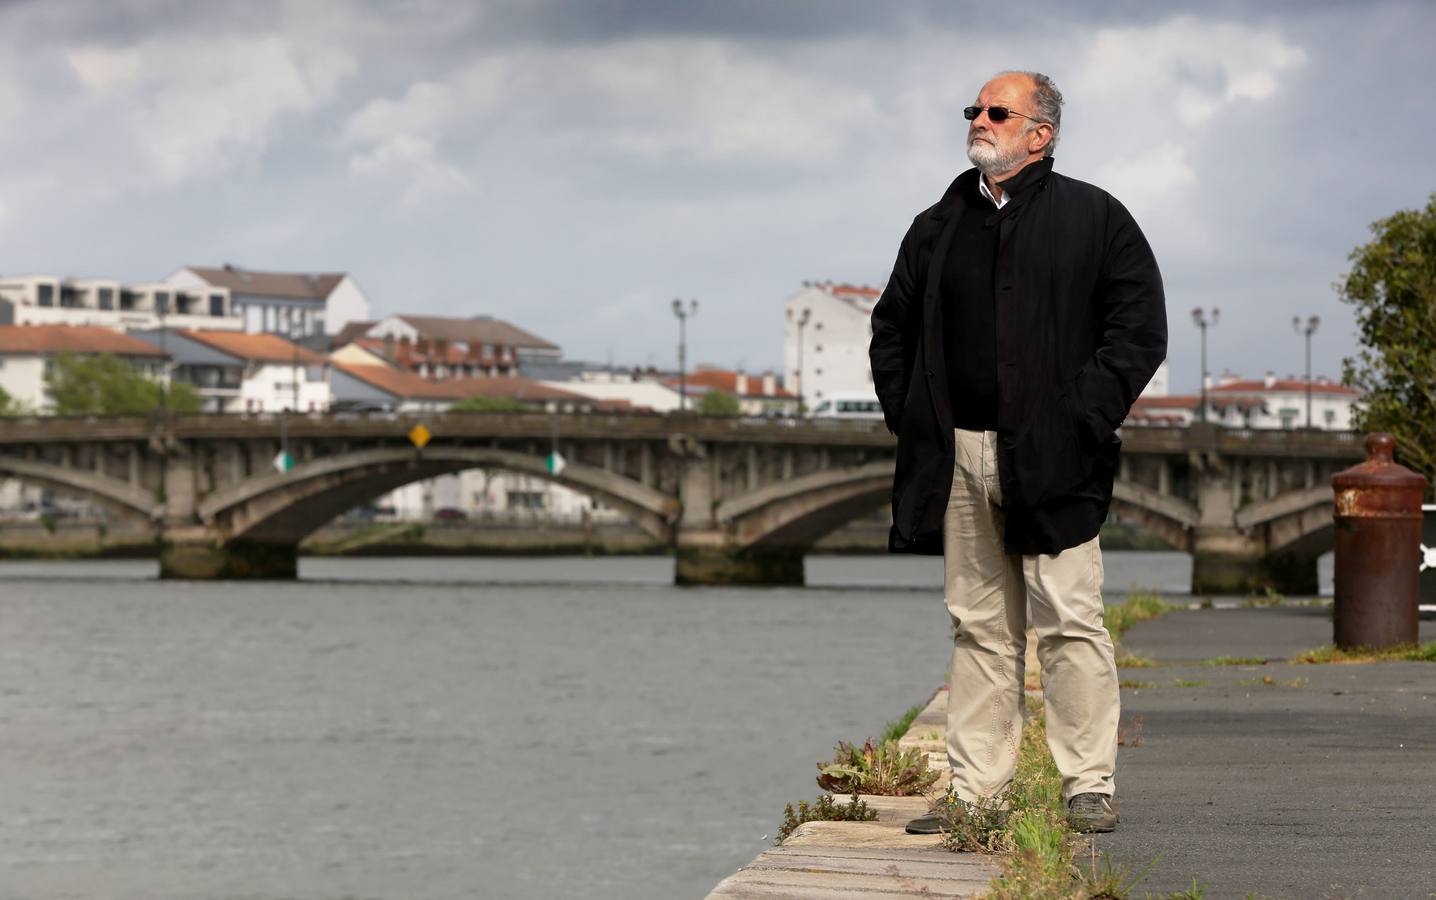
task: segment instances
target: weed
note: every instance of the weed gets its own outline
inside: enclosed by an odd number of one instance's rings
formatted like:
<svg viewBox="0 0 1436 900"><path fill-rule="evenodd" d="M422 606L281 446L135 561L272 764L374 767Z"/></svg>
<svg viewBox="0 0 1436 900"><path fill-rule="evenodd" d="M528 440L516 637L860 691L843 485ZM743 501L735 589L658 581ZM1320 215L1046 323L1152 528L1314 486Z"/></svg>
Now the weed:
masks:
<svg viewBox="0 0 1436 900"><path fill-rule="evenodd" d="M1138 592L1129 594L1125 603L1105 607L1103 613L1103 623L1114 641L1119 641L1122 635L1136 624L1156 618L1179 607L1166 603L1158 594L1151 592Z"/></svg>
<svg viewBox="0 0 1436 900"><path fill-rule="evenodd" d="M1129 897L1138 882L1142 880L1157 863L1156 857L1142 869L1134 873L1132 866L1115 864L1109 852L1103 853L1100 869L1097 860L1096 847L1094 843L1089 845L1091 850L1091 862L1088 870L1081 872L1084 890L1081 896L1095 900L1124 900Z"/></svg>
<svg viewBox="0 0 1436 900"><path fill-rule="evenodd" d="M776 838L775 844L780 844L801 824L812 821L871 821L877 819L877 813L869 807L854 794L849 803L840 805L829 795L820 796L811 807L806 801L799 801L796 812L791 803L785 806L784 819Z"/></svg>
<svg viewBox="0 0 1436 900"><path fill-rule="evenodd" d="M1263 594L1249 594L1242 603L1243 608L1271 607L1283 605L1286 598L1270 586L1266 586Z"/></svg>
<svg viewBox="0 0 1436 900"><path fill-rule="evenodd" d="M882 737L882 742L897 741L906 735L912 723L925 707L927 704L915 704L896 720L887 724Z"/></svg>
<svg viewBox="0 0 1436 900"><path fill-rule="evenodd" d="M893 796L910 796L922 793L938 780L940 773L929 768L928 756L924 750L914 747L903 749L891 740L876 744L869 737L861 747L840 740L831 763L817 762L820 773L816 780L820 788L837 793L862 793Z"/></svg>
<svg viewBox="0 0 1436 900"><path fill-rule="evenodd" d="M1142 715L1135 715L1123 726L1119 721L1118 738L1118 746L1140 747L1143 742L1142 732L1144 723Z"/></svg>
<svg viewBox="0 0 1436 900"><path fill-rule="evenodd" d="M1203 680L1197 680L1177 679L1173 682L1173 686L1179 688L1192 688L1202 686L1207 683Z"/></svg>
<svg viewBox="0 0 1436 900"><path fill-rule="evenodd" d="M1153 688L1157 686L1156 682L1151 682L1129 679L1119 680L1119 688L1139 689L1148 688Z"/></svg>
<svg viewBox="0 0 1436 900"><path fill-rule="evenodd" d="M1009 850L1010 846L1007 836L1008 814L996 798L980 798L974 803L965 803L950 790L933 803L931 810L938 814L943 830L942 847L955 852L974 852L991 853Z"/></svg>
<svg viewBox="0 0 1436 900"><path fill-rule="evenodd" d="M1149 668L1154 666L1155 664L1150 658L1134 653L1127 651L1122 651L1116 657L1115 663L1118 668Z"/></svg>
<svg viewBox="0 0 1436 900"><path fill-rule="evenodd" d="M1262 665L1266 664L1266 659L1257 657L1246 657L1218 656L1201 661L1201 665L1212 666L1257 665Z"/></svg>
<svg viewBox="0 0 1436 900"><path fill-rule="evenodd" d="M1236 683L1241 686L1279 686L1297 688L1304 687L1307 683L1307 678L1297 678L1284 681L1280 681L1270 676L1265 676L1261 678L1242 679Z"/></svg>
<svg viewBox="0 0 1436 900"><path fill-rule="evenodd" d="M1206 895L1204 887L1194 877L1191 888L1180 891L1167 894L1163 900L1204 900Z"/></svg>
<svg viewBox="0 0 1436 900"><path fill-rule="evenodd" d="M1386 648L1357 647L1347 650L1340 649L1331 645L1326 645L1306 651L1291 661L1295 663L1306 664L1346 663L1364 663L1386 661L1413 661L1436 662L1436 641L1418 645L1407 644Z"/></svg>

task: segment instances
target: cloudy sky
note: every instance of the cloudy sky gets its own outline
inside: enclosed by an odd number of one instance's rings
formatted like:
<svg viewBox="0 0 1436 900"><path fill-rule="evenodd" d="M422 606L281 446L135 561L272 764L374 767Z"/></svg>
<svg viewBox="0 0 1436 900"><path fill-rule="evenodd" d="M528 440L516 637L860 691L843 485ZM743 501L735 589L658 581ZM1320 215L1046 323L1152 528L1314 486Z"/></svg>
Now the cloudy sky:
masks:
<svg viewBox="0 0 1436 900"><path fill-rule="evenodd" d="M981 4L852 0L549 0L474 2L39 0L0 3L0 272L155 279L186 263L353 272L380 313L496 314L560 343L568 357L674 365L677 329L668 302L694 296L702 306L690 329L690 359L757 370L780 363L783 301L808 278L884 284L905 225L965 167L961 111L992 71L1027 67L1051 73L1067 97L1058 170L1108 188L1134 211L1155 249L1167 280L1174 387L1195 388L1198 366L1192 307L1221 307L1209 350L1211 370L1299 372L1304 363L1291 316L1320 314L1315 371L1332 375L1355 346L1351 314L1330 289L1373 219L1422 204L1436 185L1433 157L1434 4L1358 2Z"/></svg>

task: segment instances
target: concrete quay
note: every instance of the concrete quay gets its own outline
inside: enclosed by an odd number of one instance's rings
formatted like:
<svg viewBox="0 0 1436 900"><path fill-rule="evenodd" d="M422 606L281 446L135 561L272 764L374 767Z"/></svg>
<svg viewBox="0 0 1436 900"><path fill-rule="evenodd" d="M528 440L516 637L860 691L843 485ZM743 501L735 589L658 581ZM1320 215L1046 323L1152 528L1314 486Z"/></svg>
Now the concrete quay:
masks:
<svg viewBox="0 0 1436 900"><path fill-rule="evenodd" d="M1121 670L1124 744L1119 753L1115 800L1123 820L1117 833L1097 836L1096 849L1137 870L1153 865L1136 890L1157 893L1190 889L1194 877L1205 886L1207 897L1322 898L1428 897L1436 887L1432 816L1436 801L1436 663L1413 661L1304 665L1288 662L1299 653L1333 641L1329 606L1182 610L1134 626L1123 639L1124 649L1150 657L1157 666ZM1421 640L1436 640L1436 621L1421 622ZM1218 656L1242 662L1217 666Z"/></svg>
<svg viewBox="0 0 1436 900"><path fill-rule="evenodd" d="M986 893L999 869L996 857L945 851L938 836L907 835L904 829L906 822L928 810L927 797L861 797L879 816L872 822L811 822L801 825L780 845L765 851L734 874L723 880L708 896L720 900L747 898L814 900L857 898L868 900L915 897L977 897ZM950 778L943 737L946 717L947 692L940 689L898 742L905 747L920 747L928 753L931 766L943 774L932 790L941 794Z"/></svg>

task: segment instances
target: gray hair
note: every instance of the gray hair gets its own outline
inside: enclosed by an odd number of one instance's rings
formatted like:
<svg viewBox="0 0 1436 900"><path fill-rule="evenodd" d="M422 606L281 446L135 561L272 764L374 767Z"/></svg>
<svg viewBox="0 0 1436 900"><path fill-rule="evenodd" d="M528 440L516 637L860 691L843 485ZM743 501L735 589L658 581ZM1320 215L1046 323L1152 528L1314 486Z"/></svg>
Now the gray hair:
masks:
<svg viewBox="0 0 1436 900"><path fill-rule="evenodd" d="M1034 103L1037 117L1036 122L1029 122L1026 129L1030 131L1036 124L1045 122L1051 126L1052 135L1044 150L1044 157L1051 157L1058 142L1061 124L1061 108L1064 102L1063 95L1049 76L1038 72L1019 70L1009 70L998 73L997 78L1006 75L1021 75L1029 77L1034 83L1032 98Z"/></svg>

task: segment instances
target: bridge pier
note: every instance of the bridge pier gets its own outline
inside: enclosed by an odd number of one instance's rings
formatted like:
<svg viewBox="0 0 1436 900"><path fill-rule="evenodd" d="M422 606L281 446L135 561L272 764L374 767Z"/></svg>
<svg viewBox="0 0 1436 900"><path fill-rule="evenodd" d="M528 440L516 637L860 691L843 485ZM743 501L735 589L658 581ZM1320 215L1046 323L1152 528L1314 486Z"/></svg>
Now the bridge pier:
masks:
<svg viewBox="0 0 1436 900"><path fill-rule="evenodd" d="M1200 595L1219 594L1254 594L1268 589L1287 595L1315 595L1318 591L1317 556L1295 552L1268 553L1260 542L1235 530L1200 529L1197 533L1193 552L1192 593Z"/></svg>
<svg viewBox="0 0 1436 900"><path fill-rule="evenodd" d="M297 577L298 548L294 545L280 545L238 541L226 543L200 540L165 540L160 547L160 579L220 580L291 580Z"/></svg>
<svg viewBox="0 0 1436 900"><path fill-rule="evenodd" d="M675 585L803 586L804 582L804 548L790 547L758 547L738 548L702 545L681 545L676 548Z"/></svg>

